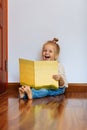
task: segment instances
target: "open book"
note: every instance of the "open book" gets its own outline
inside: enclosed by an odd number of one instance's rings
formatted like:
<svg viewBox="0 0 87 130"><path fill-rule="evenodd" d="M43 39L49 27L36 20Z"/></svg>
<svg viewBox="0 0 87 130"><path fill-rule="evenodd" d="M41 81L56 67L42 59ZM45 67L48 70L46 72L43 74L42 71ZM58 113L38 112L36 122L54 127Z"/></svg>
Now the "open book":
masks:
<svg viewBox="0 0 87 130"><path fill-rule="evenodd" d="M57 89L59 87L58 82L59 81L55 81L52 77L53 75L58 74L58 62L56 61L35 61L23 59L20 58L19 60L19 64L20 80L20 84L23 85L28 85L36 89L45 88L49 89L49 88L53 89Z"/></svg>

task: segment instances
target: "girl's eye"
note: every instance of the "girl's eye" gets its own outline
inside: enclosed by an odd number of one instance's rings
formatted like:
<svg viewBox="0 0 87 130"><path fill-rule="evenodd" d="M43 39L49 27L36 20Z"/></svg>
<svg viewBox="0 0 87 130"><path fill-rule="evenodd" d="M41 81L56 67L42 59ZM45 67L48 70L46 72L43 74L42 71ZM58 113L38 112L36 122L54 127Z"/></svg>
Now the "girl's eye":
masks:
<svg viewBox="0 0 87 130"><path fill-rule="evenodd" d="M48 50L43 50L43 52L46 52Z"/></svg>
<svg viewBox="0 0 87 130"><path fill-rule="evenodd" d="M52 53L51 49L50 52L51 53Z"/></svg>

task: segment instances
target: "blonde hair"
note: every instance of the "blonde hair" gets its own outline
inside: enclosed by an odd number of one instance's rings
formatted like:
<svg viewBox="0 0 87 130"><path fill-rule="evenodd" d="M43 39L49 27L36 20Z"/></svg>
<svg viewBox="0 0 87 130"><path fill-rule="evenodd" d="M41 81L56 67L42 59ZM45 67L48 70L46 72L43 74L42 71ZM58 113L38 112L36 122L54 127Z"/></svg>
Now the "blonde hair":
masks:
<svg viewBox="0 0 87 130"><path fill-rule="evenodd" d="M43 46L43 49L45 45L50 44L54 46L56 50L56 52L57 56L60 52L60 47L58 43L56 43L60 40L56 38L53 38L53 40L50 40L46 42Z"/></svg>

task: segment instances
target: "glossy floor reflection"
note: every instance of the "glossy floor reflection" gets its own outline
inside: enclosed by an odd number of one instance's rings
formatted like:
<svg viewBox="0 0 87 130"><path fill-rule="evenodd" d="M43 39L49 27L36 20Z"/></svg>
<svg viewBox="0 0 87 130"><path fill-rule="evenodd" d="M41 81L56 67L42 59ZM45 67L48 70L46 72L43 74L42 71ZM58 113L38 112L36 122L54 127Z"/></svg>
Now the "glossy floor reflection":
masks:
<svg viewBox="0 0 87 130"><path fill-rule="evenodd" d="M87 130L87 111L86 113L87 107L87 93L69 93L65 95L55 96L57 97L47 97L39 99L29 100L19 100L18 95L18 93L13 92L9 92L5 94L0 96L0 130L74 130Z"/></svg>

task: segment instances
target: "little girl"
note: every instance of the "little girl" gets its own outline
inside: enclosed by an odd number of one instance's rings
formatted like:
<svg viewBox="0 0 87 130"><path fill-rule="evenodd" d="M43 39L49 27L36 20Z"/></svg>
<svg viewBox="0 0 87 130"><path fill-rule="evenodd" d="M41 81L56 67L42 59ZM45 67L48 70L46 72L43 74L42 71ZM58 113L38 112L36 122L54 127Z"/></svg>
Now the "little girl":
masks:
<svg viewBox="0 0 87 130"><path fill-rule="evenodd" d="M68 85L66 78L64 69L63 65L59 62L58 63L58 75L53 74L55 75L53 75L53 79L59 82L59 88L55 90L53 89L49 89L49 90L44 88L37 90L29 86L23 86L19 88L19 95L21 99L28 99L39 98L47 96L54 96L62 94L65 92L65 88L69 86ZM52 40L48 41L43 45L42 50L42 60L50 61L54 60L53 61L58 59L60 51L60 46L57 44L58 40L59 39L55 38Z"/></svg>

